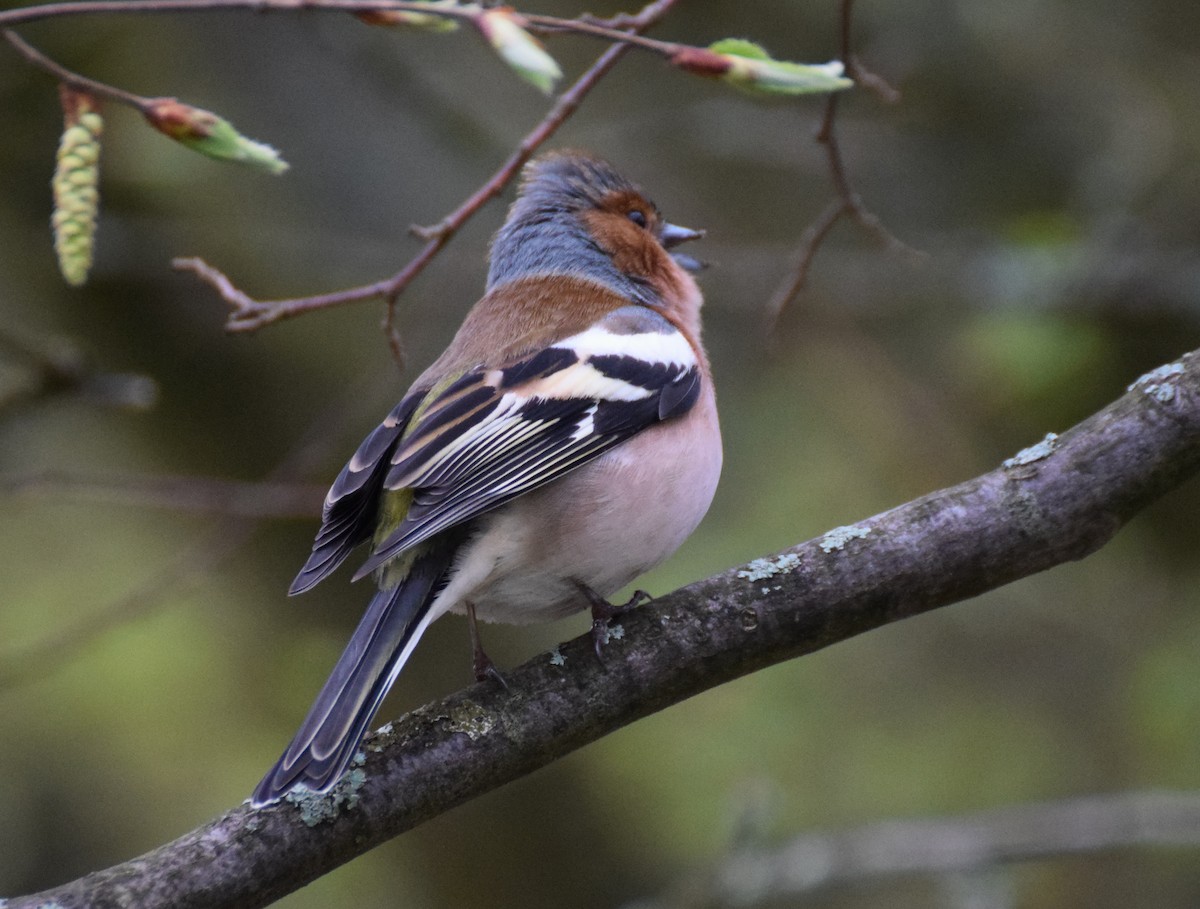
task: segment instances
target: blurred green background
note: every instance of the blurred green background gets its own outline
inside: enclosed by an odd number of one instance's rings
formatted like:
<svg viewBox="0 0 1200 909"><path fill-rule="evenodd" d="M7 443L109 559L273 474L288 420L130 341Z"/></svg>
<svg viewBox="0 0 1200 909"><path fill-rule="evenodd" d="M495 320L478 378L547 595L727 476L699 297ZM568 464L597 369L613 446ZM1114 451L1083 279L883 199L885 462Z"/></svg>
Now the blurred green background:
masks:
<svg viewBox="0 0 1200 909"><path fill-rule="evenodd" d="M289 478L321 487L444 344L483 285L487 241L505 207L491 203L402 298L397 313L411 368L396 371L373 302L307 316L246 337L223 334L223 305L207 287L168 268L172 255L203 255L255 296L284 297L338 289L391 275L419 248L407 225L437 222L484 180L548 105L469 35L392 34L335 14L224 15L82 18L24 27L23 36L73 69L144 95L173 95L226 116L246 134L280 147L293 169L282 179L197 157L150 130L131 111L109 107L102 165L103 214L92 281L76 292L58 278L49 235L49 182L61 123L52 81L0 47L0 331L46 349L69 344L100 372L151 376L159 391L152 409L114 408L104 387L11 401L35 376L25 359L0 350L0 698L0 895L32 892L125 859L173 838L243 800L289 739L355 624L369 593L342 573L301 599L284 594L315 533L320 489L307 495L310 515L260 521L242 542L224 518L180 507L150 508L90 481L171 476L260 481L302 450L311 462ZM658 593L974 475L1118 396L1139 374L1200 344L1200 6L1182 0L859 3L854 44L861 58L905 93L895 106L859 90L842 98L840 126L848 170L869 208L929 260L917 266L847 222L837 226L813 265L809 288L768 335L766 302L791 269L799 235L832 196L822 150L812 142L823 100L762 103L631 53L552 143L594 149L644 185L672 221L706 229L706 332L719 387L727 463L708 520L674 560L638 585ZM1147 511L1096 557L730 684L620 732L551 767L405 835L281 902L284 907L610 907L656 892L722 854L752 792L771 793L761 836L1145 787L1200 788L1200 486L1192 482ZM1189 907L1200 904L1200 857L1195 850L1125 851L1013 868L1014 906ZM744 34L786 59L826 61L837 49L835 4L778 0L747 5L685 3L653 34L698 43ZM470 681L466 624L453 616L433 627L382 712L380 722ZM805 906L932 906L943 896L919 877L814 895ZM510 666L585 630L584 617L547 627L487 629L490 654ZM550 45L570 78L602 49L592 41L558 37ZM573 16L581 7L547 0L535 10ZM31 487L14 481L48 472L60 479Z"/></svg>

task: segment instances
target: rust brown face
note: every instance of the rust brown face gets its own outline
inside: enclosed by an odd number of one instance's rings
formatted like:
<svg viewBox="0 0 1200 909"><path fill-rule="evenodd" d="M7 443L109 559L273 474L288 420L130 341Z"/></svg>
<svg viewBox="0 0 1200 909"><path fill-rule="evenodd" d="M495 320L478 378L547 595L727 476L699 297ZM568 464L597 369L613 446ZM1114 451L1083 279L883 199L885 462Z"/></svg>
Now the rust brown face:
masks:
<svg viewBox="0 0 1200 909"><path fill-rule="evenodd" d="M581 215L593 238L610 257L617 268L626 274L645 280L654 285L672 284L671 277L675 267L679 264L668 248L686 240L701 237L702 233L666 223L652 202L636 192L624 190L608 193L596 208Z"/></svg>

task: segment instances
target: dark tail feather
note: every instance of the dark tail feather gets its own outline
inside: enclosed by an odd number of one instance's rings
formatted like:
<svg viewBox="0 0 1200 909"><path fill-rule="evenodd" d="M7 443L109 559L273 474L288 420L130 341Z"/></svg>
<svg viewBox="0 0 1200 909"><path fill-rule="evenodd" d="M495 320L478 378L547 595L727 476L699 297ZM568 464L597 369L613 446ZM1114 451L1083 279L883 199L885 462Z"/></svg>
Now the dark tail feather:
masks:
<svg viewBox="0 0 1200 909"><path fill-rule="evenodd" d="M299 784L320 792L332 787L351 762L368 725L428 623L427 611L448 569L454 548L438 547L417 557L408 575L399 586L378 591L288 749L257 786L251 800L256 808L274 801Z"/></svg>

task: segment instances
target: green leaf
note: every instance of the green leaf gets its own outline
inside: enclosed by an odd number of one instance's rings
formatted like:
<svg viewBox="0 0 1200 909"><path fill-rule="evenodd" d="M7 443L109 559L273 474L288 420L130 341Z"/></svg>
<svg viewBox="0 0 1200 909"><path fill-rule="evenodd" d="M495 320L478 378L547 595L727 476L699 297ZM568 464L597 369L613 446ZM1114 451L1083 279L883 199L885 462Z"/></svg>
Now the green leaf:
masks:
<svg viewBox="0 0 1200 909"><path fill-rule="evenodd" d="M709 50L719 54L732 55L753 59L770 60L770 55L762 46L745 39L730 38L720 40L709 46Z"/></svg>
<svg viewBox="0 0 1200 909"><path fill-rule="evenodd" d="M241 135L228 121L211 112L182 103L172 98L153 99L142 112L150 124L169 137L193 150L210 157L254 166L278 175L287 170L289 166L274 148Z"/></svg>
<svg viewBox="0 0 1200 909"><path fill-rule="evenodd" d="M743 39L725 39L710 45L709 50L723 57L730 67L719 77L736 87L755 93L790 95L831 92L846 89L855 83L844 75L844 66L840 61L811 65L775 60L759 45Z"/></svg>

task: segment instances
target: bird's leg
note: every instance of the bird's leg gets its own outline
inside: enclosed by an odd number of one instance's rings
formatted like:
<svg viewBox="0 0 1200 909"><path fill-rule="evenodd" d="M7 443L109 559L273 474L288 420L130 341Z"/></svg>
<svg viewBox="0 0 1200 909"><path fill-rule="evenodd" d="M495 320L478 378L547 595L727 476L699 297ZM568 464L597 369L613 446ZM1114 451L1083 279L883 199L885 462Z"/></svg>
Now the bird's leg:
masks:
<svg viewBox="0 0 1200 909"><path fill-rule="evenodd" d="M483 649L477 625L476 613L474 604L468 600L466 608L473 653L473 669L476 680L481 682L492 679L499 683L501 687L507 690L508 686L506 681L493 662Z"/></svg>
<svg viewBox="0 0 1200 909"><path fill-rule="evenodd" d="M607 644L609 639L609 622L653 598L644 590L637 590L625 604L613 604L597 593L581 581L573 580L575 584L589 604L593 621L591 634L596 655L600 659L603 646Z"/></svg>

